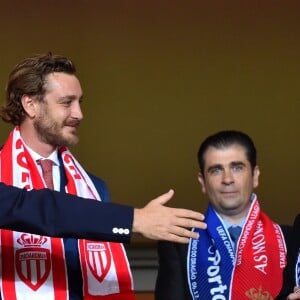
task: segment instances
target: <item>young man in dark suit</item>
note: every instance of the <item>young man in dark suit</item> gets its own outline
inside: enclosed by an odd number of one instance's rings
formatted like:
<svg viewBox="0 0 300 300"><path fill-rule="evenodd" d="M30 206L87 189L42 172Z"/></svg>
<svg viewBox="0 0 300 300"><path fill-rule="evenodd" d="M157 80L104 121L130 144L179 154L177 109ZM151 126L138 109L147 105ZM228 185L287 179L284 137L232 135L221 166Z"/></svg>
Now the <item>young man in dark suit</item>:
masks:
<svg viewBox="0 0 300 300"><path fill-rule="evenodd" d="M88 173L67 148L78 143L77 129L83 117L81 106L83 94L74 63L67 58L49 53L44 55L36 55L25 59L15 66L9 76L6 94L6 104L2 110L2 120L16 125L0 151L0 163L1 181L7 184L28 189L39 189L48 188L103 202L109 201L109 194L105 183L100 179ZM1 278L2 299L14 299L21 295L34 299L82 299L86 297L115 297L119 299L133 299L131 274L123 244L100 241L79 240L67 238L59 239L32 234L28 232L1 231L1 255L2 274ZM140 232L143 225L132 218L132 213L124 227L116 227L110 228L114 234L129 236L131 231L130 225L133 221L133 228ZM165 197L146 207L151 210L172 196L172 191ZM146 210L134 210L134 218L140 218ZM187 233L184 229L179 240L184 242ZM183 229L175 225L175 234ZM104 216L105 220L112 216ZM79 222L76 218L72 222Z"/></svg>

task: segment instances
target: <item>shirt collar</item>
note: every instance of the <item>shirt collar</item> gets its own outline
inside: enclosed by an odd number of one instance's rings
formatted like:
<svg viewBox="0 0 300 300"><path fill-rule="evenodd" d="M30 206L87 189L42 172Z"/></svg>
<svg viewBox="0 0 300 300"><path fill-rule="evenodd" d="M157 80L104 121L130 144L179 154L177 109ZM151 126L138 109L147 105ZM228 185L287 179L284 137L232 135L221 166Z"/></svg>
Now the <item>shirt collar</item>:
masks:
<svg viewBox="0 0 300 300"><path fill-rule="evenodd" d="M58 157L58 152L56 148L48 157L44 157L39 154L32 149L24 143L25 146L28 151L33 159L33 160L38 161L40 159L49 159L53 161L54 165L60 166L58 165L60 165Z"/></svg>

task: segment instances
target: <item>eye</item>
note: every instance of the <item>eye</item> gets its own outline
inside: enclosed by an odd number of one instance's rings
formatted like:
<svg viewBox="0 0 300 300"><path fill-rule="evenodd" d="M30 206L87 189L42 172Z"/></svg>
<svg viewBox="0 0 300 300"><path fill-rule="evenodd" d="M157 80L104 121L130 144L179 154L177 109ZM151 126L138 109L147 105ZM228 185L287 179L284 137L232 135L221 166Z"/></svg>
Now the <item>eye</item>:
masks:
<svg viewBox="0 0 300 300"><path fill-rule="evenodd" d="M222 168L220 167L213 167L209 169L208 173L212 175L218 175L220 172L221 174Z"/></svg>
<svg viewBox="0 0 300 300"><path fill-rule="evenodd" d="M239 165L235 165L232 167L233 171L238 171L236 172L241 171L242 171L244 167L242 164L237 164Z"/></svg>
<svg viewBox="0 0 300 300"><path fill-rule="evenodd" d="M70 106L72 102L71 100L67 100L69 101L64 101L62 104L65 106Z"/></svg>
<svg viewBox="0 0 300 300"><path fill-rule="evenodd" d="M59 100L61 101L57 102L61 105L65 106L69 106L72 102L72 100L67 98L64 98L62 99Z"/></svg>

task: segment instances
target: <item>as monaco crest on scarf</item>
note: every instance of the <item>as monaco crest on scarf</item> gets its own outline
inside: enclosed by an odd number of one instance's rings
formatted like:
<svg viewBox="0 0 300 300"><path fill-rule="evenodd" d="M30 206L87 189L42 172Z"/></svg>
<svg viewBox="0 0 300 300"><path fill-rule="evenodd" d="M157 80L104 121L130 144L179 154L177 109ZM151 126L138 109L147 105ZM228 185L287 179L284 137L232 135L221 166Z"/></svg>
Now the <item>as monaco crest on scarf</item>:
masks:
<svg viewBox="0 0 300 300"><path fill-rule="evenodd" d="M44 284L50 272L51 267L50 252L48 248L43 248L43 244L47 243L47 237L24 233L23 232L16 242L24 248L17 249L15 255L16 267L17 273L21 280L30 288L35 291L39 289L40 286Z"/></svg>
<svg viewBox="0 0 300 300"><path fill-rule="evenodd" d="M100 282L102 282L108 273L110 269L111 265L111 261L112 259L110 250L108 247L108 245L103 243L87 242L86 245L86 250L88 254L88 265L91 271L95 278Z"/></svg>
<svg viewBox="0 0 300 300"><path fill-rule="evenodd" d="M249 289L245 294L249 299L262 300L272 300L274 299L270 294L268 291L263 291L261 285L258 289L254 288Z"/></svg>

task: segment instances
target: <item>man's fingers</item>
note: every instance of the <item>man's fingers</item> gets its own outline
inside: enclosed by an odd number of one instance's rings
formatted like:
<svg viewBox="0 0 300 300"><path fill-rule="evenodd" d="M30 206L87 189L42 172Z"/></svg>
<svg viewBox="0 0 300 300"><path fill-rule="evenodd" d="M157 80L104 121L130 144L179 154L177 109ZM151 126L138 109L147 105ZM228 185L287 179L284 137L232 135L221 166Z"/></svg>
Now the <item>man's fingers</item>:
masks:
<svg viewBox="0 0 300 300"><path fill-rule="evenodd" d="M205 230L207 228L207 224L203 222L199 221L192 220L188 219L179 219L175 222L177 223L172 225L174 225L181 228L196 228Z"/></svg>
<svg viewBox="0 0 300 300"><path fill-rule="evenodd" d="M187 228L193 228L206 229L207 227L206 223L203 222L205 218L205 216L201 213L188 210L184 209L173 209L173 212L176 212L176 216L173 220L172 225Z"/></svg>
<svg viewBox="0 0 300 300"><path fill-rule="evenodd" d="M188 243L191 237L193 239L197 239L199 238L199 234L190 230L189 230L179 227L174 226L174 227L160 239L165 240L167 240L172 242L181 243Z"/></svg>
<svg viewBox="0 0 300 300"><path fill-rule="evenodd" d="M181 208L177 208L165 207L165 209L171 210L173 215L180 218L192 220L203 221L205 217L203 214L192 210ZM148 205L150 204L151 206L154 205L159 204L163 206L172 198L174 194L174 190L170 189L167 193L161 195L155 199L151 201ZM184 225L182 226L186 227L195 227L199 228L198 225L194 226L193 225L193 223L190 224Z"/></svg>
<svg viewBox="0 0 300 300"><path fill-rule="evenodd" d="M163 194L156 198L157 199L152 200L152 202L154 202L158 203L162 205L166 204L173 196L174 194L174 190L170 189L168 192Z"/></svg>
<svg viewBox="0 0 300 300"><path fill-rule="evenodd" d="M173 232L176 236L185 238L190 239L190 238L197 239L199 238L199 233L189 230L179 227L174 227L174 232Z"/></svg>
<svg viewBox="0 0 300 300"><path fill-rule="evenodd" d="M169 234L167 238L165 239L168 241L169 241L182 244L188 244L190 239L188 238L182 237L175 235Z"/></svg>
<svg viewBox="0 0 300 300"><path fill-rule="evenodd" d="M191 238L198 239L198 233L193 232L190 228L197 228L205 230L207 226L203 221L204 219L204 214L187 209L164 206L174 195L174 191L172 189L166 193L149 202L143 209L134 209L134 219L132 228L133 232L138 232L149 238L157 240L166 240L181 243L188 243L189 239Z"/></svg>
<svg viewBox="0 0 300 300"><path fill-rule="evenodd" d="M205 217L202 213L191 210L179 208L171 208L174 210L174 214L179 217L184 218L192 219L202 221L206 218Z"/></svg>

